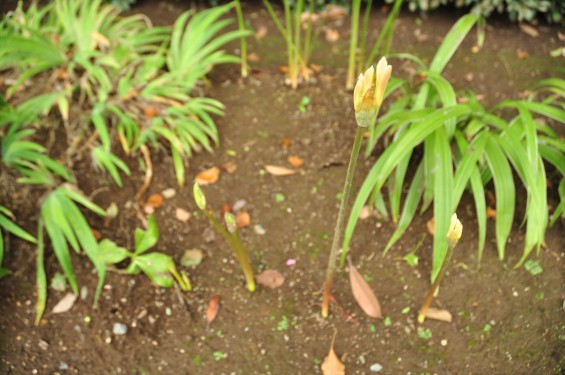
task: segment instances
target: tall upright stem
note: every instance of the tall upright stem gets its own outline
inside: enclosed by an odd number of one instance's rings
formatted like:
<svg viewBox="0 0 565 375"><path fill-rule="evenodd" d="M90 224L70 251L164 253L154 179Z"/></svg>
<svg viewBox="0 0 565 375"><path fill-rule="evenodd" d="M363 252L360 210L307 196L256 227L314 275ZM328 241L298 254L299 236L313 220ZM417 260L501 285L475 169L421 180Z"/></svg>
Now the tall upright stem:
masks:
<svg viewBox="0 0 565 375"><path fill-rule="evenodd" d="M242 35L240 39L241 45L241 76L245 78L248 76L248 70L247 51L246 36ZM238 22L238 26L240 31L245 31L245 22L244 24L243 14L240 1L236 0L235 5Z"/></svg>
<svg viewBox="0 0 565 375"><path fill-rule="evenodd" d="M357 160L361 146L365 128L358 126L356 132L354 143L348 167L341 201L334 233L326 275L324 292L322 306L322 316L327 318L329 311L329 299L331 291L333 276L336 266L338 248L341 240L341 235L343 227L343 222L348 199L351 188Z"/></svg>
<svg viewBox="0 0 565 375"><path fill-rule="evenodd" d="M358 40L359 22L361 0L353 0L352 7L351 35L350 42L349 59L346 86L347 90L353 89L355 81L356 53Z"/></svg>

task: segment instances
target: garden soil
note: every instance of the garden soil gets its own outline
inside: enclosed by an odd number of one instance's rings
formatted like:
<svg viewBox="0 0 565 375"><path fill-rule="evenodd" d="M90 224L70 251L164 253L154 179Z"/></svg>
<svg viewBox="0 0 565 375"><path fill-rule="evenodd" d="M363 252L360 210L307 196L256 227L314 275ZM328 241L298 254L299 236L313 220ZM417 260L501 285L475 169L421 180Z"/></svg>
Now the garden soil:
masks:
<svg viewBox="0 0 565 375"><path fill-rule="evenodd" d="M110 271L97 309L92 306L97 277L88 258L74 254L73 262L83 294L68 313L55 314L50 311L66 293L49 290L46 313L35 327L35 246L11 237L3 265L15 272L0 281L0 374L318 374L335 335L334 349L349 374L479 374L564 374L565 368L564 269L565 233L562 219L550 229L537 259L543 271L536 275L514 266L521 256L525 230L521 225L526 193L520 190L516 217L504 261L497 258L493 223L490 219L483 262L477 263L477 221L471 196L465 195L457 211L465 230L433 306L451 311L452 323L430 320L418 325L416 315L430 284L432 238L426 228L431 211L418 215L402 239L383 257L382 252L396 225L374 214L358 223L349 257L379 297L385 320L367 318L353 298L346 269L336 273L330 318L320 317L321 292L342 186L355 130L352 94L344 89L350 21L346 18L325 24L335 42L326 41L326 31L320 32L311 61L318 65L313 81L294 90L284 85L285 46L266 11L257 3L244 3L244 15L259 37L251 38L252 74L243 80L236 65L214 68L200 93L218 99L225 105L225 116L216 118L221 140L214 153L199 152L190 159L184 189L177 186L170 157L165 150L151 152L155 172L147 195L175 189L155 212L161 236L155 250L169 254L179 263L185 249L200 249L204 255L201 265L187 270L194 288L191 292L156 287L144 276ZM476 34L469 35L446 68L446 76L458 90L474 90L487 107L505 98L520 98L535 82L555 74L562 59L550 58L548 52L561 46L556 26L536 25L540 35L535 38L503 19L489 19L484 48L475 53ZM133 229L142 226L134 198L145 177L139 166L140 154L126 159L133 171L121 190L95 169L88 156L74 161L80 188L103 208L115 202L120 214L111 221L89 216L92 228L123 246L133 248ZM261 286L253 293L248 292L236 258L222 238L197 211L190 186L198 172L215 166L221 169L219 181L203 188L216 215L226 205L248 212L252 223L239 231L257 273L271 268L282 272L286 281L276 290ZM392 50L413 53L429 61L449 29L462 13L452 10L424 15L400 13ZM2 202L14 210L20 224L34 233L41 192L3 186ZM132 11L149 15L156 24L170 24L188 5L178 2L144 1ZM384 146L380 144L369 158L360 157L355 177L353 195ZM409 79L413 74L410 64L389 58L394 74ZM206 316L209 300L219 294L220 306L216 319L208 325ZM56 258L48 246L45 263L49 279L59 270ZM551 169L548 174L550 204L555 206L558 175ZM269 164L297 170L293 176L274 176L264 170ZM52 156L62 155L66 147L65 134L57 131ZM371 30L378 30L386 14L382 7L374 10ZM416 266L409 265L403 257L412 251L420 258ZM186 223L176 219L177 208L192 214ZM288 164L289 155L304 160L300 168ZM126 334L115 334L115 324L125 325ZM304 96L311 100L301 112L299 108ZM61 128L60 120L53 114L53 126Z"/></svg>

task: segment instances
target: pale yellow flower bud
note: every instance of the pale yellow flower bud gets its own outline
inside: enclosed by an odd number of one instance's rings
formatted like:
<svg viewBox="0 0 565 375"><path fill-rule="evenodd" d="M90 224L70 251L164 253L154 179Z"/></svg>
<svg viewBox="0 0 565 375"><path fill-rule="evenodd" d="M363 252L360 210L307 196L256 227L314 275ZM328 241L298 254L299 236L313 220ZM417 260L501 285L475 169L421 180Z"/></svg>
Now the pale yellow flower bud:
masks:
<svg viewBox="0 0 565 375"><path fill-rule="evenodd" d="M462 233L463 227L461 223L458 219L456 214L453 214L451 220L450 226L447 235L448 242L450 247L454 248L458 242L462 235Z"/></svg>
<svg viewBox="0 0 565 375"><path fill-rule="evenodd" d="M388 65L385 57L383 57L376 66L371 66L364 74L360 74L354 89L354 106L357 124L361 127L367 127L371 125L375 118L382 103L384 97L384 93L392 72L392 66Z"/></svg>

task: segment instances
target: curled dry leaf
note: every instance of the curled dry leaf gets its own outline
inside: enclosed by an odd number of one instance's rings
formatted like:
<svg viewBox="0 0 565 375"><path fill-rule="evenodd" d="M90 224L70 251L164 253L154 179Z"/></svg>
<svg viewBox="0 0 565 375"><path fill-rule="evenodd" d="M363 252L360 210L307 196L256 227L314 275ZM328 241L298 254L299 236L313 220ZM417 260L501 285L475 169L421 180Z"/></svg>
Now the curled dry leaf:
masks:
<svg viewBox="0 0 565 375"><path fill-rule="evenodd" d="M275 176L287 176L292 175L297 173L297 171L285 167L270 165L266 165L265 168L267 172Z"/></svg>
<svg viewBox="0 0 565 375"><path fill-rule="evenodd" d="M249 214L247 211L243 211L239 213L236 218L236 223L238 228L243 228L249 226L251 223L251 219Z"/></svg>
<svg viewBox="0 0 565 375"><path fill-rule="evenodd" d="M302 159L299 157L295 155L290 155L287 159L289 163L290 164L295 167L299 167L303 166L304 163Z"/></svg>
<svg viewBox="0 0 565 375"><path fill-rule="evenodd" d="M265 270L260 274L256 276L256 280L258 284L265 286L269 288L274 289L279 287L283 285L285 278L279 271L275 270Z"/></svg>
<svg viewBox="0 0 565 375"><path fill-rule="evenodd" d="M432 319L445 322L451 323L452 321L452 314L448 311L449 310L432 308L430 307L425 314L426 318Z"/></svg>
<svg viewBox="0 0 565 375"><path fill-rule="evenodd" d="M206 319L207 319L207 323L210 324L214 321L217 316L219 309L221 296L219 295L214 295L210 300L208 305Z"/></svg>
<svg viewBox="0 0 565 375"><path fill-rule="evenodd" d="M321 366L321 368L323 375L345 375L345 367L338 357L333 348L335 338L335 334L334 334L328 355L325 358Z"/></svg>
<svg viewBox="0 0 565 375"><path fill-rule="evenodd" d="M78 296L72 293L67 293L54 307L52 311L53 314L63 313L69 311L73 306Z"/></svg>
<svg viewBox="0 0 565 375"><path fill-rule="evenodd" d="M228 161L222 165L223 168L227 173L232 174L237 170L237 164L231 161Z"/></svg>
<svg viewBox="0 0 565 375"><path fill-rule="evenodd" d="M355 299L367 316L374 318L382 318L382 314L380 304L377 298L366 281L365 281L363 277L352 264L351 260L349 260L349 271L351 288Z"/></svg>
<svg viewBox="0 0 565 375"><path fill-rule="evenodd" d="M486 210L486 217L490 219L491 218L495 218L496 216L496 210L490 207L487 207Z"/></svg>
<svg viewBox="0 0 565 375"><path fill-rule="evenodd" d="M145 204L145 206L150 206L148 207L156 208L160 207L163 203L164 199L162 195L158 193L157 193L150 195Z"/></svg>
<svg viewBox="0 0 565 375"><path fill-rule="evenodd" d="M523 32L534 38L536 38L539 36L539 32L537 29L530 25L524 23L520 23L519 26L519 27L521 30Z"/></svg>
<svg viewBox="0 0 565 375"><path fill-rule="evenodd" d="M175 218L180 221L184 223L186 223L191 217L191 216L190 212L182 208L176 208L175 213Z"/></svg>
<svg viewBox="0 0 565 375"><path fill-rule="evenodd" d="M200 172L196 177L196 182L200 185L207 185L215 183L219 178L220 174L220 169L217 167L214 167L210 168Z"/></svg>

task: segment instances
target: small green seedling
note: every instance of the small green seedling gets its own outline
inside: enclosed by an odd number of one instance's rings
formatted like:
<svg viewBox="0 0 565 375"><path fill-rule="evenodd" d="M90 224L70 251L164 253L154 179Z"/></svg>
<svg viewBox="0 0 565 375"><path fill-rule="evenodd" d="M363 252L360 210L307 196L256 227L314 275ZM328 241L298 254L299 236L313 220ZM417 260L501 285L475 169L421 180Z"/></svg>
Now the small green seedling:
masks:
<svg viewBox="0 0 565 375"><path fill-rule="evenodd" d="M230 245L239 261L241 267L246 279L248 290L252 292L256 289L255 281L252 268L246 251L237 232L237 226L235 218L231 213L227 212L225 213L224 218L227 229L223 227L207 208L206 198L203 192L197 183L195 183L193 189L195 202L198 207L228 243Z"/></svg>
<svg viewBox="0 0 565 375"><path fill-rule="evenodd" d="M129 274L138 274L142 272L146 274L152 282L160 286L168 288L172 287L175 279L183 291L191 290L191 285L186 272L178 272L174 263L171 257L165 254L155 252L147 253L158 241L159 233L156 221L153 215L149 215L147 230L136 228L135 233L135 249L133 253L124 248L119 246L112 241L107 239L102 240L99 244L99 255L106 264L117 264L130 257L130 262L126 270Z"/></svg>
<svg viewBox="0 0 565 375"><path fill-rule="evenodd" d="M298 108L301 113L305 113L306 112L311 101L310 97L306 96L303 96L299 104Z"/></svg>

